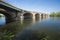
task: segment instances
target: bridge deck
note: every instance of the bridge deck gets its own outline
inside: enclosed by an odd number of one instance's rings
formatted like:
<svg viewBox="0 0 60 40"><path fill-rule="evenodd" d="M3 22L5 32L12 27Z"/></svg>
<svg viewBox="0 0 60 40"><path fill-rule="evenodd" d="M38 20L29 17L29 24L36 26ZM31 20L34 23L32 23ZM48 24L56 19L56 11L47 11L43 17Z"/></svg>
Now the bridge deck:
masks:
<svg viewBox="0 0 60 40"><path fill-rule="evenodd" d="M3 1L0 1L0 5L4 5L5 6L13 9L19 11L23 10L18 8L17 8Z"/></svg>

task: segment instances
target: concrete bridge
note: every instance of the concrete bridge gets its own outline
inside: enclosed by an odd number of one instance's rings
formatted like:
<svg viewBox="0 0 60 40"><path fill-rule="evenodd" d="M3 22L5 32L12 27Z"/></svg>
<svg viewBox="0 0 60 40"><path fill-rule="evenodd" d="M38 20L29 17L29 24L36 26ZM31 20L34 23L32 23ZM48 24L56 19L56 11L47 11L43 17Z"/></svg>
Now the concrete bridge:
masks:
<svg viewBox="0 0 60 40"><path fill-rule="evenodd" d="M42 13L40 12L28 11L21 9L15 7L5 2L1 1L0 2L0 13L5 15L6 19L6 21L7 23L12 22L18 20L22 19L20 20L25 19L37 19L38 17L38 19L42 17L48 17L48 14Z"/></svg>

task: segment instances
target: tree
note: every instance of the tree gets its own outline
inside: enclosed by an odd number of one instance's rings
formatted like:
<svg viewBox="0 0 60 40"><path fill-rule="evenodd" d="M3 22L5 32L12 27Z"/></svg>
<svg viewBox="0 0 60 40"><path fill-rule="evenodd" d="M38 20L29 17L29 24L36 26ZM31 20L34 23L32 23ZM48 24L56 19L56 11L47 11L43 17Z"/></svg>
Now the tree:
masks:
<svg viewBox="0 0 60 40"><path fill-rule="evenodd" d="M56 17L56 13L55 12L51 12L50 16L54 17L55 15Z"/></svg>
<svg viewBox="0 0 60 40"><path fill-rule="evenodd" d="M58 12L56 12L56 16L59 17L60 17L60 11Z"/></svg>

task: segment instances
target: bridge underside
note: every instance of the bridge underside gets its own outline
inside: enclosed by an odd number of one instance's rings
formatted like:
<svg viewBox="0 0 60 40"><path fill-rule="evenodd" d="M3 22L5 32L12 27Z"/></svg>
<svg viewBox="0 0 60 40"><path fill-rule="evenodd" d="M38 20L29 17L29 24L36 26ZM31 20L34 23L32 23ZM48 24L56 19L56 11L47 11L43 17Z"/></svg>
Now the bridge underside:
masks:
<svg viewBox="0 0 60 40"><path fill-rule="evenodd" d="M39 19L40 15L39 14L35 14L35 19Z"/></svg>
<svg viewBox="0 0 60 40"><path fill-rule="evenodd" d="M7 23L12 22L16 20L17 16L17 11L10 8L3 5L0 5L0 13L4 15L6 19L5 18L6 22Z"/></svg>
<svg viewBox="0 0 60 40"><path fill-rule="evenodd" d="M26 13L22 16L24 16L24 19L32 19L32 14L30 13Z"/></svg>
<svg viewBox="0 0 60 40"><path fill-rule="evenodd" d="M7 13L3 11L0 11L0 13L4 15L5 17L6 23L8 23L14 21L14 20L11 15L10 15Z"/></svg>

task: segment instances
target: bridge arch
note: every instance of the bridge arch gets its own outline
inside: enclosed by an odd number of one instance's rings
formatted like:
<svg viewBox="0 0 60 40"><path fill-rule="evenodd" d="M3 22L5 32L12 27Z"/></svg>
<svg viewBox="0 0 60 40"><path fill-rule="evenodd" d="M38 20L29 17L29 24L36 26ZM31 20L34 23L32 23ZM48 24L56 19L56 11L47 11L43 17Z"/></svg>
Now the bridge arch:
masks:
<svg viewBox="0 0 60 40"><path fill-rule="evenodd" d="M5 25L6 23L6 18L4 14L0 13L0 25Z"/></svg>
<svg viewBox="0 0 60 40"><path fill-rule="evenodd" d="M41 14L41 18L43 18L44 14Z"/></svg>
<svg viewBox="0 0 60 40"><path fill-rule="evenodd" d="M32 19L33 14L29 13L25 13L23 14L24 18L25 19Z"/></svg>
<svg viewBox="0 0 60 40"><path fill-rule="evenodd" d="M9 13L9 12L2 10L0 10L0 14L3 14L5 17L6 23L8 23L12 21L12 19L10 18L12 18L10 14Z"/></svg>
<svg viewBox="0 0 60 40"><path fill-rule="evenodd" d="M39 19L40 15L39 13L36 13L35 16L36 19Z"/></svg>

